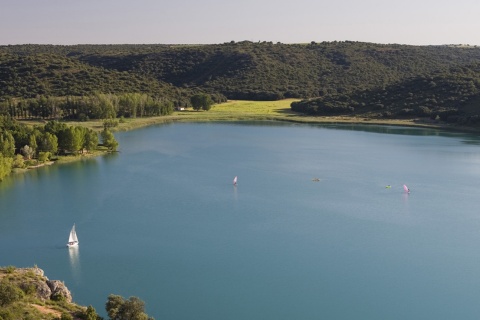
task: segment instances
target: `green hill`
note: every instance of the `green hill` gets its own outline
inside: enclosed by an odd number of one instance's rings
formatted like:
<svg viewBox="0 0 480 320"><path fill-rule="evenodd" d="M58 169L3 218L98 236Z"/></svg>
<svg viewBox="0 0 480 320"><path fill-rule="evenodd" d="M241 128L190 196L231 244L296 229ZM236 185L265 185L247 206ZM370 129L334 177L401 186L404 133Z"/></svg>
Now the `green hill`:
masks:
<svg viewBox="0 0 480 320"><path fill-rule="evenodd" d="M206 45L78 45L74 46L32 45L0 46L0 99L35 97L39 95L52 96L77 96L98 93L143 93L153 97L159 97L179 104L188 105L190 96L201 91L211 94L216 102L224 99L275 100L286 98L308 99L293 108L298 111L321 115L326 112L318 107L326 103L338 113L343 105L346 112L362 112L367 115L386 117L421 115L417 108L424 107L443 118L445 114L441 110L460 114L465 111L477 115L476 94L480 48L452 46L412 46L393 44L378 44L346 41L303 44L287 44L267 42L243 42ZM428 87L428 83L433 81L437 86Z"/></svg>
<svg viewBox="0 0 480 320"><path fill-rule="evenodd" d="M357 90L344 94L330 94L317 98L300 101L292 104L292 110L313 115L343 115L348 114L374 118L416 118L420 117L443 121L460 125L475 125L479 124L480 106L480 64L473 64L467 66L450 68L444 71L433 73L428 76L418 76L389 86L365 90Z"/></svg>

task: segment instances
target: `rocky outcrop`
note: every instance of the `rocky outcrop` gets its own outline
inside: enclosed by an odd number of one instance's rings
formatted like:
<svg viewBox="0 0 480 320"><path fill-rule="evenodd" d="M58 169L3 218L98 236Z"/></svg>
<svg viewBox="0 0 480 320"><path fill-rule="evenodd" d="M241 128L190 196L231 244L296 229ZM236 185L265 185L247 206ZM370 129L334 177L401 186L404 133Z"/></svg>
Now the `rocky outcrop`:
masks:
<svg viewBox="0 0 480 320"><path fill-rule="evenodd" d="M44 277L44 271L41 269L37 267L32 267L34 268L16 268L14 269L16 273L23 274L32 273L35 275L42 277Z"/></svg>
<svg viewBox="0 0 480 320"><path fill-rule="evenodd" d="M15 283L26 293L36 295L39 299L46 300L65 301L71 303L72 301L72 297L71 293L62 281L56 280L50 280L44 275L44 271L37 267L32 268L23 268L5 269L5 273L0 274L0 281L3 276L8 276Z"/></svg>
<svg viewBox="0 0 480 320"><path fill-rule="evenodd" d="M49 299L57 301L62 300L69 302L72 302L72 297L71 293L65 285L64 283L58 280L47 280L46 282L51 291L51 295Z"/></svg>

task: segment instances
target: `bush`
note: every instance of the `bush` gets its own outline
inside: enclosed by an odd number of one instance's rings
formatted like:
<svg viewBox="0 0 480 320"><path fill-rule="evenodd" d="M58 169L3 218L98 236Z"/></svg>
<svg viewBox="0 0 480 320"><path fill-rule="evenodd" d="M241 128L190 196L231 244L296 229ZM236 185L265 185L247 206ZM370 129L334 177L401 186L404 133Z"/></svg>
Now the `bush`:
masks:
<svg viewBox="0 0 480 320"><path fill-rule="evenodd" d="M45 162L49 160L51 155L51 153L49 152L39 152L38 157L38 161L43 162Z"/></svg>
<svg viewBox="0 0 480 320"><path fill-rule="evenodd" d="M23 291L9 281L3 279L0 283L0 306L4 307L10 304L23 298L25 296L24 295Z"/></svg>
<svg viewBox="0 0 480 320"><path fill-rule="evenodd" d="M13 273L16 269L16 267L14 266L7 266L6 268L6 272L9 274Z"/></svg>
<svg viewBox="0 0 480 320"><path fill-rule="evenodd" d="M24 168L25 166L25 162L23 156L19 154L17 154L14 159L13 164L13 168Z"/></svg>
<svg viewBox="0 0 480 320"><path fill-rule="evenodd" d="M70 314L66 313L62 313L61 318L59 319L64 320L73 320L73 318Z"/></svg>

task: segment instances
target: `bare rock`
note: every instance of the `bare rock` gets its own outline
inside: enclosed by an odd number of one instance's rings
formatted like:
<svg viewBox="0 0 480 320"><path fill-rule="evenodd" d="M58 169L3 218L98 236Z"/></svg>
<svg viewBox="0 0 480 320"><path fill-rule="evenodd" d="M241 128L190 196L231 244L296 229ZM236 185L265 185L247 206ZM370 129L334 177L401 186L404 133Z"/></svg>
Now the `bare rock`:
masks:
<svg viewBox="0 0 480 320"><path fill-rule="evenodd" d="M72 297L71 293L65 285L64 283L58 280L47 280L46 283L50 289L51 290L51 294L50 299L53 300L60 301L58 300L63 300L67 302L72 302Z"/></svg>

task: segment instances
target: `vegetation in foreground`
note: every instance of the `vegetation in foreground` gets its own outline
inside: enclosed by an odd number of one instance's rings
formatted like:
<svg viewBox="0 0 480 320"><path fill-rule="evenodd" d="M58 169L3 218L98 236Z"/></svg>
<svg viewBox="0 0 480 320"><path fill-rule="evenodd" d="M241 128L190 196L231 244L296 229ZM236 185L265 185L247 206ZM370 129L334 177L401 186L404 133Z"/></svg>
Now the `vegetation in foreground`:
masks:
<svg viewBox="0 0 480 320"><path fill-rule="evenodd" d="M104 319L98 315L95 309L91 306L86 307L80 306L72 302L71 294L62 282L55 280L49 280L44 275L43 270L36 267L32 268L24 268L18 269L12 266L0 267L0 320L15 320L19 319L32 320L42 319L63 320L83 319L86 320L99 320ZM127 299L113 294L108 296L105 309L110 319L115 320L129 319L134 320L154 320L145 313L145 303L137 297L131 297Z"/></svg>

